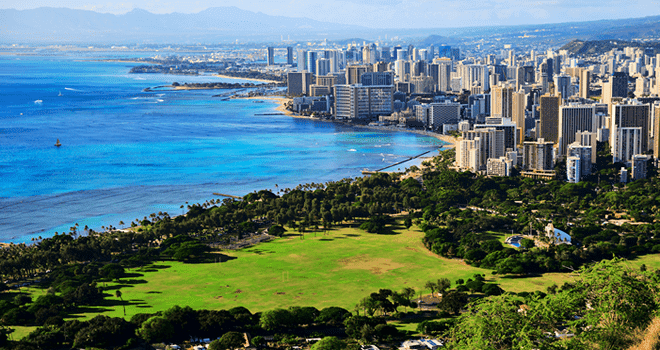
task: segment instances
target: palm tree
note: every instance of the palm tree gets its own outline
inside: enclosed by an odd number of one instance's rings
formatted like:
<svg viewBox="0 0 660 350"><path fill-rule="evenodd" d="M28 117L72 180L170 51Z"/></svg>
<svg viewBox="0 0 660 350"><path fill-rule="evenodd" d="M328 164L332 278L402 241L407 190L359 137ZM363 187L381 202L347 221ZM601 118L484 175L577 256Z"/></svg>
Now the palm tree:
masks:
<svg viewBox="0 0 660 350"><path fill-rule="evenodd" d="M116 290L115 295L117 297L122 301L123 310L124 314L125 317L126 315L125 304L123 303L122 292L120 290Z"/></svg>

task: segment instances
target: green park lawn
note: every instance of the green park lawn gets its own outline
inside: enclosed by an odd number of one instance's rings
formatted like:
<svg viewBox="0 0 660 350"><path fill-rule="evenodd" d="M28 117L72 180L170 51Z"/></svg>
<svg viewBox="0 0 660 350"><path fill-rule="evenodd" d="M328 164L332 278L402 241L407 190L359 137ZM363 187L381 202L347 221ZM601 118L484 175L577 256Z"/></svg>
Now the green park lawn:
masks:
<svg viewBox="0 0 660 350"><path fill-rule="evenodd" d="M396 234L386 235L370 234L354 228L343 227L323 233L306 233L304 240L293 234L273 241L237 251L224 251L217 257L223 262L198 264L165 261L146 268L128 271L132 276L116 282L102 284L112 296L106 306L86 309L80 316L86 318L101 314L118 317L123 316L123 310L114 294L116 289L120 290L126 303L126 316L165 310L175 305L189 306L195 309L227 309L237 306L243 306L254 312L293 306L313 306L319 308L338 306L351 310L360 299L381 288L397 290L409 287L427 295L430 291L422 288L427 281L445 277L453 281L459 278L467 279L476 273L486 274L486 279L500 284L505 290L514 292L540 290L554 283L561 284L572 277L565 274L547 274L543 276L523 278L496 277L488 270L472 267L459 260L441 258L428 251L422 244L423 233L414 227L410 231L403 228L393 230Z"/></svg>
<svg viewBox="0 0 660 350"><path fill-rule="evenodd" d="M195 309L227 309L238 306L243 306L254 312L294 306L313 306L319 309L330 306L340 306L352 311L355 305L360 299L381 288L399 290L410 286L420 293L431 293L422 287L427 281L445 277L453 282L459 278L467 279L478 273L485 274L487 281L498 283L504 290L514 292L542 290L553 284L561 285L574 277L567 273L552 273L532 277L500 276L492 275L491 270L472 267L457 259L446 259L429 252L422 244L423 233L413 226L409 231L398 225L393 234L385 235L370 234L355 228L342 227L323 233L306 233L304 240L294 234L242 250L217 253L218 260L223 262L193 264L170 261L161 261L143 268L127 270L128 276L120 280L101 284L109 295L103 305L82 309L80 314L72 316L86 319L101 314L114 317L124 317L122 303L114 294L119 289L126 304L126 319L138 313L152 313L165 310L175 305L189 306ZM631 267L645 263L650 268L660 268L660 255L650 255L631 262ZM35 297L46 293L42 288L35 287L21 290Z"/></svg>

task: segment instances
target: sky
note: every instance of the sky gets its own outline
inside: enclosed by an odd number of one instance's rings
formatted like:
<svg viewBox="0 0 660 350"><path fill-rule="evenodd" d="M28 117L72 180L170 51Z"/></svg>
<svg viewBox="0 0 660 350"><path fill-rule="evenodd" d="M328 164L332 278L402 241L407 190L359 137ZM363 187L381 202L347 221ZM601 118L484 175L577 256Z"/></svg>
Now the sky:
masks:
<svg viewBox="0 0 660 350"><path fill-rule="evenodd" d="M292 17L305 17L325 22L359 25L372 28L431 28L531 24L551 23L640 17L660 15L660 5L658 0L402 0L288 0L282 1L244 0L240 1L232 0L120 0L116 1L102 0L0 0L0 9L31 9L39 7L63 7L115 14L123 14L137 8L158 14L177 12L182 13L197 13L211 7L234 6L246 10L279 16Z"/></svg>

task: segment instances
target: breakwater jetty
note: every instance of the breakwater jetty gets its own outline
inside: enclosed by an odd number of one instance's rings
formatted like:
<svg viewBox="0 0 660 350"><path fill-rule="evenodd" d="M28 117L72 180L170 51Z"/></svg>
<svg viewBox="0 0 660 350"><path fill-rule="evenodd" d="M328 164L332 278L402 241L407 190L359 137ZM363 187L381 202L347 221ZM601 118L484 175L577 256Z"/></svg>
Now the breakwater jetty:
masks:
<svg viewBox="0 0 660 350"><path fill-rule="evenodd" d="M363 170L361 173L365 175L378 173L384 170L409 161L418 158L427 154L431 152L434 152L436 150L431 150L415 156L408 158L404 160L387 166L373 171L367 170Z"/></svg>

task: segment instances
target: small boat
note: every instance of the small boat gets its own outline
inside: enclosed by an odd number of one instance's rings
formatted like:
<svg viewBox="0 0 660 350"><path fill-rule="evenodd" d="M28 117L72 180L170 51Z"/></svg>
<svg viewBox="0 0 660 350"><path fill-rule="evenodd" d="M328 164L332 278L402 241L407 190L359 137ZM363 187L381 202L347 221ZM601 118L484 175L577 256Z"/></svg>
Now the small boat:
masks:
<svg viewBox="0 0 660 350"><path fill-rule="evenodd" d="M61 92L60 90L58 96L63 96L63 94Z"/></svg>
<svg viewBox="0 0 660 350"><path fill-rule="evenodd" d="M58 138L55 144L56 147L60 147L62 145L59 140Z"/></svg>
<svg viewBox="0 0 660 350"><path fill-rule="evenodd" d="M35 100L34 103L37 104L41 104L44 102L41 100Z"/></svg>

